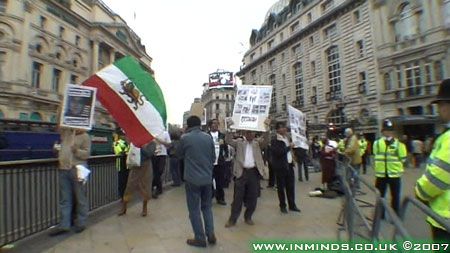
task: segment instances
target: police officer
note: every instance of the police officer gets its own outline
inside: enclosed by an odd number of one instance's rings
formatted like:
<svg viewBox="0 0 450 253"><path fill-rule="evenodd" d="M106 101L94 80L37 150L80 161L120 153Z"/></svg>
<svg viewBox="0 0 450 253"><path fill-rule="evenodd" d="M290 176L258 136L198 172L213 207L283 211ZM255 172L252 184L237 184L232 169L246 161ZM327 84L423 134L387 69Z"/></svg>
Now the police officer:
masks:
<svg viewBox="0 0 450 253"><path fill-rule="evenodd" d="M416 196L421 200L427 203L432 210L444 218L449 219L450 217L450 79L446 79L441 83L436 100L434 102L438 104L439 112L440 117L446 122L446 131L437 137L432 151L427 162L426 171L424 175L418 180L415 188ZM432 236L434 241L446 242L450 242L450 231L445 230L442 226L430 217L426 218L432 228Z"/></svg>
<svg viewBox="0 0 450 253"><path fill-rule="evenodd" d="M382 137L375 141L373 148L373 152L375 159L375 172L376 180L375 185L384 199L387 187L389 184L392 202L391 203L392 208L398 213L400 208L401 177L404 170L404 163L407 157L407 153L406 146L396 138L394 138L394 129L393 124L390 120L386 120L383 122L382 133Z"/></svg>
<svg viewBox="0 0 450 253"><path fill-rule="evenodd" d="M118 172L118 190L120 198L124 198L123 197L125 191L128 178L129 170L127 169L126 162L126 154L127 156L129 150L129 146L127 142L125 140L122 133L118 133L115 141L114 142L114 154L119 157L116 160L116 168Z"/></svg>

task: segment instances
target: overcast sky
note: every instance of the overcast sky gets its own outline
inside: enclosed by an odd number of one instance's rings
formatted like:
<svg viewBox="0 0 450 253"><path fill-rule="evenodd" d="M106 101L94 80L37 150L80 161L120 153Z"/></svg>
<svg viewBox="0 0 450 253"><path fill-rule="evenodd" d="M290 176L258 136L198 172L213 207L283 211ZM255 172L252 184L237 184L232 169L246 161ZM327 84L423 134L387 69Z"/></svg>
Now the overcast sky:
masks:
<svg viewBox="0 0 450 253"><path fill-rule="evenodd" d="M164 92L168 113L168 119L169 123L181 124L184 111L188 111L195 97L200 97L202 93L202 84L208 81L208 74L213 72L219 68L235 72L239 70L244 52L248 49L251 30L260 28L264 20L266 12L277 0L103 0L115 13L119 14L136 33L141 37L142 43L146 46L147 52L153 59L152 67L155 71L156 80Z"/></svg>

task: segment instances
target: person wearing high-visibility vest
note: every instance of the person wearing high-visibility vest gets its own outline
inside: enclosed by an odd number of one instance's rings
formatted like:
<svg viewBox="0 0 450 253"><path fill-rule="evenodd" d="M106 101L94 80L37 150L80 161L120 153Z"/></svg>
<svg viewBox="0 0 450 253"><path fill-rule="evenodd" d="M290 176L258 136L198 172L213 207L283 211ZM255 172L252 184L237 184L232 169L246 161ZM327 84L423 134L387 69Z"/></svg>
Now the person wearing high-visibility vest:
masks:
<svg viewBox="0 0 450 253"><path fill-rule="evenodd" d="M422 201L426 203L435 213L450 221L450 79L445 79L440 86L438 94L434 103L438 103L438 109L440 117L446 122L446 129L442 134L438 136L435 142L431 153L427 162L425 174L417 181L415 189L416 196ZM439 242L444 242L448 243L450 240L450 231L445 230L445 228L430 217L426 218L432 229L432 236L434 241Z"/></svg>
<svg viewBox="0 0 450 253"><path fill-rule="evenodd" d="M127 156L129 150L129 146L127 142L125 141L123 136L119 135L118 135L116 140L114 142L113 149L114 147L114 152L116 156L120 156L116 159L116 168L118 172L118 192L121 199L122 199L125 191L128 178L129 171L126 165L126 154Z"/></svg>
<svg viewBox="0 0 450 253"><path fill-rule="evenodd" d="M397 138L394 138L394 129L393 124L390 120L386 120L383 122L382 133L383 137L379 138L373 145L373 152L375 160L375 174L376 178L375 187L379 190L382 197L384 198L386 193L387 187L389 184L391 195L391 206L398 214L400 207L401 179L404 169L404 163L407 157L407 152L405 144L401 143Z"/></svg>
<svg viewBox="0 0 450 253"><path fill-rule="evenodd" d="M362 166L363 174L366 174L367 170L367 154L368 143L363 133L360 133L359 138L359 146L360 154L362 162Z"/></svg>

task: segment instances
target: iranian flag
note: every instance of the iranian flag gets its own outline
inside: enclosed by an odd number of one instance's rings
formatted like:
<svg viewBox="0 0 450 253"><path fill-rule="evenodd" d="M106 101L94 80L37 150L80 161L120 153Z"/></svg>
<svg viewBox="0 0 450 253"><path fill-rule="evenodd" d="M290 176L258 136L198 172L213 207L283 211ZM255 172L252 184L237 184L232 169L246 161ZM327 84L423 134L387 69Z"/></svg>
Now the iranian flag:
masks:
<svg viewBox="0 0 450 253"><path fill-rule="evenodd" d="M164 99L161 89L151 75L143 69L137 60L132 57L127 56L102 69L94 75L84 81L82 85L97 88L97 98L101 103L117 122L121 128L125 131L127 136L134 145L139 147L151 141L156 137L162 134L165 130L166 121L167 117Z"/></svg>

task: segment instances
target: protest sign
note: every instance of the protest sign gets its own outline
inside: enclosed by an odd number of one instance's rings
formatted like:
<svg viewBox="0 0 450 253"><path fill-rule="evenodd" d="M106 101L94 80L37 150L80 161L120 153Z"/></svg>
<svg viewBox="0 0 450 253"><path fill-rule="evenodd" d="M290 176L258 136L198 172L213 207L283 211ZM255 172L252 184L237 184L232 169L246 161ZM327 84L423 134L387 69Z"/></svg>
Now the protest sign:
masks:
<svg viewBox="0 0 450 253"><path fill-rule="evenodd" d="M95 104L96 98L96 88L89 87L70 84L68 84L65 92L63 105L60 117L60 126L65 127L81 129L90 130L92 127L94 119Z"/></svg>
<svg viewBox="0 0 450 253"><path fill-rule="evenodd" d="M306 135L306 118L304 113L290 105L288 106L289 120L289 124L290 122L292 140L295 146L295 147L299 147L305 149L309 149L309 147Z"/></svg>
<svg viewBox="0 0 450 253"><path fill-rule="evenodd" d="M264 123L268 116L271 101L272 91L272 86L261 86L247 85L238 86L234 108L232 117L234 124L231 128L243 130L261 131L265 132L266 128Z"/></svg>

